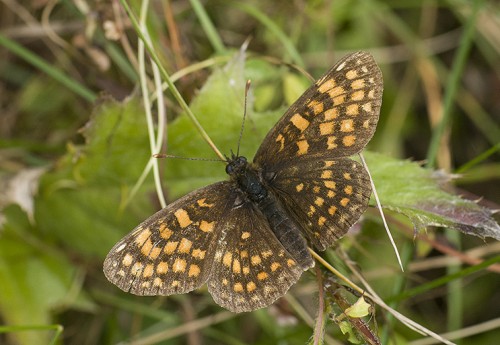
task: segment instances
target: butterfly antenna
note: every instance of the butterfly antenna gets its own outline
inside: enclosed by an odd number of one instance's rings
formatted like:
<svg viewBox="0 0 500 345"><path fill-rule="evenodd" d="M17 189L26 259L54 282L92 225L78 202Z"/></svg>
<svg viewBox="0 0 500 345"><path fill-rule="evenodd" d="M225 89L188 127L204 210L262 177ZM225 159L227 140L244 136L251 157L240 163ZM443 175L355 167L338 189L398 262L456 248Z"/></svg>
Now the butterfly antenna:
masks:
<svg viewBox="0 0 500 345"><path fill-rule="evenodd" d="M250 80L247 80L245 89L244 106L244 111L242 123L239 136L237 147L237 152L236 156L239 157L240 146L241 140L243 133L245 121L246 121L247 107L248 93L250 88L251 82Z"/></svg>
<svg viewBox="0 0 500 345"><path fill-rule="evenodd" d="M158 154L153 154L152 157L157 158L170 158L186 160L196 161L200 161L219 162L225 162L225 161L220 159L214 158L202 158L188 157L178 156L166 154L156 153Z"/></svg>

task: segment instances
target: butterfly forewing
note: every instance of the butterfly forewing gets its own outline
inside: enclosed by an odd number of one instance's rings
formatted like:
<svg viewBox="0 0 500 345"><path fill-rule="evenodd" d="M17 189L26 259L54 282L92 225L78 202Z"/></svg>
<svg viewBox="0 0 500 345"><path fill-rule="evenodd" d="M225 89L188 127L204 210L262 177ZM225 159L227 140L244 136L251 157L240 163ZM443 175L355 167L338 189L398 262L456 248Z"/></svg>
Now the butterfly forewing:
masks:
<svg viewBox="0 0 500 345"><path fill-rule="evenodd" d="M287 111L265 138L253 161L268 171L277 171L284 165L294 164L296 158L307 157L316 157L321 160L324 155L337 158L350 156L360 151L371 138L375 130L380 110L383 86L381 73L372 56L365 52L358 52L347 56L341 60L302 95Z"/></svg>
<svg viewBox="0 0 500 345"><path fill-rule="evenodd" d="M295 216L296 221L300 224L310 242L319 250L325 250L346 233L349 229L358 219L367 207L371 192L370 180L367 173L360 163L346 158L337 159L333 157L324 156L322 160L313 160L301 159L297 160L295 165L287 167L278 172L270 184L270 189L277 194L279 198L290 214Z"/></svg>
<svg viewBox="0 0 500 345"><path fill-rule="evenodd" d="M139 295L166 295L189 292L201 286L209 277L217 244L223 235L221 224L230 215L229 211L233 204L236 197L233 184L229 182L219 182L197 190L179 199L158 212L143 222L112 248L104 263L104 273L108 279L123 290Z"/></svg>
<svg viewBox="0 0 500 345"><path fill-rule="evenodd" d="M341 60L312 86L293 104L266 137L254 159L255 164L261 167L270 189L277 195L290 214L294 216L309 240L317 249L324 250L345 234L367 207L371 191L370 182L366 171L360 164L348 158L362 149L372 137L377 124L382 98L382 75L372 56L364 52L358 52L347 56Z"/></svg>

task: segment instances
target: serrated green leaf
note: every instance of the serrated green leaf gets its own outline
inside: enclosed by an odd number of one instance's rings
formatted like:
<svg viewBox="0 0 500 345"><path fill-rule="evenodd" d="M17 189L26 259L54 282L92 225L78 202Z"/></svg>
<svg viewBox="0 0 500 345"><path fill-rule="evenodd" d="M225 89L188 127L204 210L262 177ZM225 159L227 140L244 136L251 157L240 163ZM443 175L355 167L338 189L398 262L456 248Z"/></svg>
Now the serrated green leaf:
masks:
<svg viewBox="0 0 500 345"><path fill-rule="evenodd" d="M490 237L500 240L500 227L491 216L494 212L481 206L474 202L446 192L439 187L439 182L442 178L432 171L422 168L418 163L399 160L379 154L364 151L364 154L383 207L403 214L410 218L417 232L429 226L441 226L457 230L483 238Z"/></svg>
<svg viewBox="0 0 500 345"><path fill-rule="evenodd" d="M145 120L139 99L133 97L122 103L104 98L96 108L90 121L83 131L87 144L81 147L69 146L68 152L54 169L43 176L40 183L40 191L35 200L35 218L41 232L55 238L61 243L83 255L91 257L103 257L116 241L136 225L147 212L135 212L147 204L150 213L154 211L144 192L137 195L124 214L120 209L123 197L121 190L126 190L137 181L150 156Z"/></svg>
<svg viewBox="0 0 500 345"><path fill-rule="evenodd" d="M90 120L84 128L82 132L86 140L86 145L77 158L74 168L74 175L85 180L87 184L102 185L113 183L133 184L139 176L151 155L148 142L146 121L141 102L137 96L133 96L121 104L111 99L102 99L100 103L95 109Z"/></svg>

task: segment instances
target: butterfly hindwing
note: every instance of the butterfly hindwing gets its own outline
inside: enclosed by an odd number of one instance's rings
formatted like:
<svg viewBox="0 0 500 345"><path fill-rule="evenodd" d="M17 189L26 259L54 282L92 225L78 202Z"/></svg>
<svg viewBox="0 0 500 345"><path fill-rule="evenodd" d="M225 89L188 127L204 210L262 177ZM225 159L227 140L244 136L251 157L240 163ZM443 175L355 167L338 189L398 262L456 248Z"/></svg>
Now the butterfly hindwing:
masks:
<svg viewBox="0 0 500 345"><path fill-rule="evenodd" d="M234 312L239 312L255 310L269 305L284 294L300 277L303 271L307 269L300 266L290 253L289 254L275 236L263 214L250 202L246 202L240 206L233 209L231 218L238 219L238 223L226 221L225 230L227 234L223 243L217 248L213 264L213 270L208 283L208 288L214 299L221 306Z"/></svg>
<svg viewBox="0 0 500 345"><path fill-rule="evenodd" d="M378 119L382 98L382 74L372 56L365 52L357 52L343 58L322 77L318 80L290 107L279 121L267 135L254 158L254 162L267 171L276 171L289 164L295 164L295 159L316 157L320 159L324 156L340 158L350 156L360 151L370 140L375 130Z"/></svg>
<svg viewBox="0 0 500 345"><path fill-rule="evenodd" d="M369 176L361 164L348 158L335 159L325 156L322 160L314 159L309 160L305 159L297 160L295 165L286 167L276 174L269 187L276 194L287 210L289 214L293 215L303 230L310 243L320 250L325 250L346 233L367 208L371 192Z"/></svg>

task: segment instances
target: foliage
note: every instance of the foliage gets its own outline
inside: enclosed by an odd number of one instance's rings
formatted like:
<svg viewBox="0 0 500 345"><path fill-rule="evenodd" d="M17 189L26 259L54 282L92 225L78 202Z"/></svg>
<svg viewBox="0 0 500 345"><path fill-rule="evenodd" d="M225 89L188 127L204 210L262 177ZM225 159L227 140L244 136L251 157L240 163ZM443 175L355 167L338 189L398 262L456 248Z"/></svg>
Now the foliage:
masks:
<svg viewBox="0 0 500 345"><path fill-rule="evenodd" d="M345 1L265 2L257 0L240 3L192 0L149 4L147 22L156 53L202 126L223 154L237 149L243 113L245 80L252 79L240 151L250 158L269 129L310 82L301 69L320 75L349 50L370 50L384 72L384 101L377 133L364 154L396 242L402 250L405 272L400 271L376 210L371 209L337 250L330 249L321 256L345 274L354 277L348 262L353 259L375 291L395 309L439 334L499 319L498 284L499 227L492 210L499 209L498 116L498 45L486 25L495 25L494 14L499 5L492 2L377 2ZM151 173L143 181L140 176L152 160L144 97L137 89L140 74L136 57L137 34L124 10L109 3L60 3L54 9L47 3L8 5L0 5L12 18L3 17L0 41L5 57L0 64L2 115L0 119L0 315L0 344L46 344L53 340L60 324L65 328L56 342L109 344L140 338L140 343L295 344L336 339L357 341L356 335L374 326L383 343L405 343L422 337L391 318L384 308L349 323L338 307L349 299L333 301L327 286L323 309L319 310L317 277L309 273L275 306L247 314L229 314L215 305L204 288L191 294L164 298L136 297L123 293L106 281L102 273L102 260L117 240L160 207ZM226 178L222 163L169 158L159 161L163 188L169 202L197 187ZM187 113L170 94L166 89L167 133L163 152L190 158L215 158ZM497 326L453 340L462 344L490 344L500 336ZM448 96L453 100L444 111L450 113L441 133L438 123ZM311 320L320 316L320 329L315 334ZM153 91L152 71L148 61L148 87ZM252 37L245 53L238 50L248 36ZM353 310L359 300L356 296L344 310ZM132 11L139 17L139 1ZM431 142L440 142L434 154ZM473 29L475 37L463 34ZM474 21L476 9L481 20ZM341 330L334 320L342 320ZM454 84L455 96L448 86Z"/></svg>

